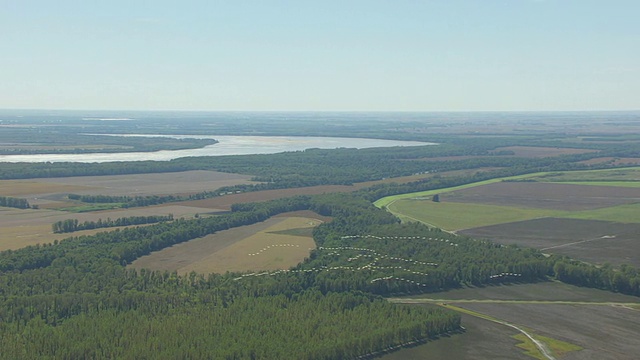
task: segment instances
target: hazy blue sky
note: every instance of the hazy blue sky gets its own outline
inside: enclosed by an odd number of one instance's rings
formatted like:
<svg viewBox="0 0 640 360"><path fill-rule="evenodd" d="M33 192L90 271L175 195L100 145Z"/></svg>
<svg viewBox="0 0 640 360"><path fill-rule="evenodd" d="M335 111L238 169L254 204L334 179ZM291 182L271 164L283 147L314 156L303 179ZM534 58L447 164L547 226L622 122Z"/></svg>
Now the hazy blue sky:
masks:
<svg viewBox="0 0 640 360"><path fill-rule="evenodd" d="M640 0L468 0L306 1L230 0L226 1L0 0L0 108L99 109L255 110L404 110L408 111L487 110L640 110Z"/></svg>

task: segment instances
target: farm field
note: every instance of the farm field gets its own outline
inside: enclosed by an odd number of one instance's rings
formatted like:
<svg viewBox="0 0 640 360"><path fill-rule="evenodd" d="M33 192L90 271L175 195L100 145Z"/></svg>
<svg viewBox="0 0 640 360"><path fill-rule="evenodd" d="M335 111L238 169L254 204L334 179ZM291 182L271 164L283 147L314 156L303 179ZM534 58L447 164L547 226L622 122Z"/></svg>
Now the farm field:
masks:
<svg viewBox="0 0 640 360"><path fill-rule="evenodd" d="M497 148L492 152L509 151L513 151L515 157L522 157L539 158L566 155L582 154L586 153L595 152L598 150L587 149L571 148L545 147L521 146L510 146L508 147L501 147Z"/></svg>
<svg viewBox="0 0 640 360"><path fill-rule="evenodd" d="M451 303L455 305L525 327L533 333L579 346L584 349L566 354L561 359L572 360L628 360L637 359L637 355L640 351L640 341L637 336L640 331L640 311L624 307L585 305L527 304L513 304L467 303L461 304Z"/></svg>
<svg viewBox="0 0 640 360"><path fill-rule="evenodd" d="M310 229L322 222L318 219L299 217L274 217L264 222L223 231L204 237L186 242L151 254L140 258L130 265L134 268L146 268L156 270L176 271L180 274L184 274L194 271L205 274L212 273L224 273L228 271L251 271L287 269L302 261L316 245L310 235Z"/></svg>
<svg viewBox="0 0 640 360"><path fill-rule="evenodd" d="M600 158L595 158L578 162L578 163L591 165L598 164L606 163L617 166L622 165L640 165L640 158L625 158L605 157Z"/></svg>
<svg viewBox="0 0 640 360"><path fill-rule="evenodd" d="M249 183L249 176L208 171L190 171L175 173L78 177L19 180L0 180L0 196L9 196L27 198L32 205L39 205L40 209L21 210L12 208L0 208L0 250L15 249L31 245L49 243L72 236L89 235L111 229L96 229L64 234L52 234L51 223L68 219L77 219L81 222L108 218L115 219L120 217L162 215L173 214L175 218L217 213L230 210L231 204L270 200L303 194L311 195L332 192L350 192L379 183L395 182L400 183L414 181L434 176L434 174L422 174L354 184L353 186L320 186L278 190L270 190L228 195L208 199L165 204L147 207L74 213L57 210L78 205L66 198L67 193L125 195L158 195L179 192L189 192L210 191L222 186L241 183ZM453 176L469 174L489 169L481 168L472 170L463 170L439 173L440 176Z"/></svg>
<svg viewBox="0 0 640 360"><path fill-rule="evenodd" d="M640 168L636 167L626 167L628 168L606 169L602 169L583 171L565 171L545 173L529 177L528 179L533 181L552 182L562 182L571 181L575 182L590 181L640 181Z"/></svg>
<svg viewBox="0 0 640 360"><path fill-rule="evenodd" d="M0 189L12 189L3 191L12 193L3 196L13 196L27 199L30 204L45 207L53 202L57 206L66 200L65 197L69 192L84 195L140 196L149 195L184 194L211 191L226 186L253 183L250 175L235 174L212 171L186 171L182 172L139 174L103 176L88 176L15 180L0 180Z"/></svg>
<svg viewBox="0 0 640 360"><path fill-rule="evenodd" d="M421 298L437 299L433 303L443 303L460 308L467 309L522 327L536 337L542 336L574 345L574 350L561 355L555 354L557 359L636 359L635 355L640 351L640 342L634 334L640 331L640 311L624 304L633 303L640 303L640 298L594 289L581 288L557 282L545 282L543 283L494 286L479 288L467 288L425 295ZM391 360L404 358L411 359L446 359L450 358L463 359L516 359L526 355L519 349L515 347L513 336L519 334L515 329L463 313L463 320L467 329L466 333L388 355L382 359ZM491 342L497 346L488 353L482 346L477 353L473 351L479 344L480 337L492 336ZM473 342L474 347L464 349L466 342ZM391 300L398 303L409 300L399 298ZM433 306L428 304L416 302L416 306ZM447 357L450 351L456 352L454 357ZM561 304L553 301L563 301L569 303ZM521 301L509 304L509 300ZM460 350L455 344L460 341Z"/></svg>
<svg viewBox="0 0 640 360"><path fill-rule="evenodd" d="M367 187L383 183L406 183L429 178L438 175L442 177L451 176L473 175L478 172L494 170L496 168L479 168L470 170L458 170L446 172L414 175L402 177L390 178L381 180L356 183L352 185L328 185L294 188L271 190L266 190L236 194L232 194L208 199L179 202L175 203L180 205L226 210L230 210L231 206L236 203L259 202L300 195L313 195L337 192L352 192Z"/></svg>
<svg viewBox="0 0 640 360"><path fill-rule="evenodd" d="M448 360L452 359L461 360L492 360L496 359L509 360L529 360L533 359L516 346L521 342L513 338L514 331L508 327L465 314L461 314L461 320L467 330L463 333L440 338L435 341L409 348L405 348L380 357L381 360ZM432 305L417 305L421 306L434 306Z"/></svg>
<svg viewBox="0 0 640 360"><path fill-rule="evenodd" d="M614 186L590 186L561 183L517 182L498 182L494 183L450 192L440 195L441 201L448 202L483 204L571 211L587 210L640 202L640 189Z"/></svg>
<svg viewBox="0 0 640 360"><path fill-rule="evenodd" d="M537 248L544 252L561 254L592 263L602 264L608 262L615 265L627 264L639 267L640 265L640 224L629 224L592 220L549 218L531 220L481 227L465 230L458 233L478 238L487 238L502 244L516 244L521 246Z"/></svg>
<svg viewBox="0 0 640 360"><path fill-rule="evenodd" d="M483 226L506 223L548 216L555 214L559 215L564 212L558 210L552 211L544 209L526 208L468 203L444 202L434 202L429 198L420 198L416 199L401 199L387 206L389 210L403 218L424 223L450 231L456 231ZM441 200L445 197L440 194Z"/></svg>
<svg viewBox="0 0 640 360"><path fill-rule="evenodd" d="M16 249L31 245L50 243L56 240L61 240L72 236L89 235L104 231L114 230L116 228L106 228L81 231L70 233L53 234L51 225L56 222L68 219L77 219L81 222L88 221L95 221L108 218L115 219L123 217L161 215L173 214L175 218L185 217L189 218L197 214L202 214L213 211L211 209L191 207L169 204L158 206L85 213L73 213L44 209L20 209L0 207L0 250Z"/></svg>
<svg viewBox="0 0 640 360"><path fill-rule="evenodd" d="M616 265L627 264L640 266L640 219L637 215L640 209L640 172L638 168L623 169L543 173L520 177L527 180L519 182L484 182L469 186L413 194L413 199L405 195L388 203L387 208L404 220L418 221L447 230L478 238L487 238L503 244L513 244L540 249L545 252L562 254L581 260L598 264L609 263ZM431 201L434 194L439 194L439 202Z"/></svg>

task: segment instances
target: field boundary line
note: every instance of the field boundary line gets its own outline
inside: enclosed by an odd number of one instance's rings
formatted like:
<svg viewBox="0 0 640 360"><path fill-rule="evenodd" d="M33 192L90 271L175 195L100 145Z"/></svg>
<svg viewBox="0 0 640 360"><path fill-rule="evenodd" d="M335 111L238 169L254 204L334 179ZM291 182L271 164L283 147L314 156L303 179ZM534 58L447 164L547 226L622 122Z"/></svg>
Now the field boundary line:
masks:
<svg viewBox="0 0 640 360"><path fill-rule="evenodd" d="M394 303L412 304L431 303L439 304L452 303L483 303L506 304L521 304L544 305L582 305L605 306L616 306L630 308L640 305L640 302L635 303L631 302L591 302L587 301L541 300L510 300L488 299L441 299L419 298L388 298L387 301Z"/></svg>
<svg viewBox="0 0 640 360"><path fill-rule="evenodd" d="M555 360L557 359L553 356L545 343L541 341L536 339L530 334L519 326L510 323L490 316L470 310L455 306L449 305L445 303L440 303L438 305L448 309L466 314L499 324L512 328L518 331L524 335L530 340L531 340L542 355L549 360ZM387 299L390 301L395 299Z"/></svg>

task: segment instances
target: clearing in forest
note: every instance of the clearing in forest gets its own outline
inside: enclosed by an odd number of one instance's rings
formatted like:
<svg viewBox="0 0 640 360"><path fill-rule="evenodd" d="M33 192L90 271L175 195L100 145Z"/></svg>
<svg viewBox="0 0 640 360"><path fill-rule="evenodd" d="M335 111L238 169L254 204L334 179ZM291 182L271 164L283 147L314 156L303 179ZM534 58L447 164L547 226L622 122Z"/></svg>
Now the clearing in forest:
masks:
<svg viewBox="0 0 640 360"><path fill-rule="evenodd" d="M180 274L185 274L193 271L206 274L211 273L224 273L228 271L254 271L287 269L294 266L308 257L310 251L316 247L311 235L311 230L322 222L317 219L302 217L275 217L263 222L226 230L210 235L173 246L140 258L130 265L135 268L176 271Z"/></svg>

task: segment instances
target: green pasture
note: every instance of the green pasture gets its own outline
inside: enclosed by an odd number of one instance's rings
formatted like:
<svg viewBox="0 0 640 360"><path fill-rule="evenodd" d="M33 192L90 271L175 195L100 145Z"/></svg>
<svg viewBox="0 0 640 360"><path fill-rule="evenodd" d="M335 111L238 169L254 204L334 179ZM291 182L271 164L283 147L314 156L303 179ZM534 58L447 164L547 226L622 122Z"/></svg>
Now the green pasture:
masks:
<svg viewBox="0 0 640 360"><path fill-rule="evenodd" d="M491 225L502 224L545 217L568 218L577 219L610 221L624 223L640 223L640 203L623 205L591 210L571 211L505 206L472 203L434 202L430 200L423 200L401 199L390 204L387 209L398 216L403 220L418 221L446 230L453 231Z"/></svg>
<svg viewBox="0 0 640 360"><path fill-rule="evenodd" d="M504 206L466 203L444 202L434 202L430 200L423 200L401 199L394 202L387 206L388 210L395 214L399 214L410 220L423 222L435 227L453 231L478 227L526 220L544 217L564 217L570 213L566 211L531 208Z"/></svg>
<svg viewBox="0 0 640 360"><path fill-rule="evenodd" d="M571 212L564 217L577 219L610 221L622 223L640 223L640 203L636 203L634 204L628 204L604 208L589 210Z"/></svg>
<svg viewBox="0 0 640 360"><path fill-rule="evenodd" d="M640 223L640 203L623 205L591 210L575 211L569 211L470 203L431 202L433 195L504 181L531 180L542 182L556 182L570 184L598 186L640 187L640 181L635 181L640 175L640 167L581 171L546 172L494 179L453 187L391 196L380 199L373 204L379 207L384 207L404 221L419 221L429 225L452 231L477 227L527 220L544 217L552 217L612 221L626 223ZM613 179L605 182L601 179Z"/></svg>

